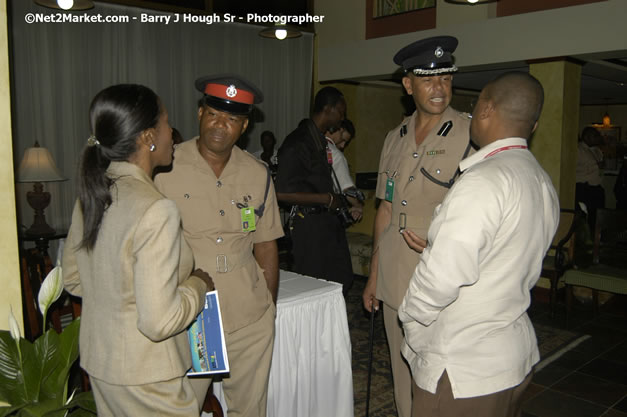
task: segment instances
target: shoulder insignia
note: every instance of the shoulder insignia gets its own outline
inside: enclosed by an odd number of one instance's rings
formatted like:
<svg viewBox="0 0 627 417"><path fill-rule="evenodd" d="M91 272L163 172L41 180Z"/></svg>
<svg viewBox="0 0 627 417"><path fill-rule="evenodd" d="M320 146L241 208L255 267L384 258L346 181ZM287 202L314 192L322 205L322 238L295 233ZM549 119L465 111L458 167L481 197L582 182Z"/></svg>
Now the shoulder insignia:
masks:
<svg viewBox="0 0 627 417"><path fill-rule="evenodd" d="M437 133L438 137L439 136L445 137L450 131L453 125L453 122L450 120L443 124Z"/></svg>

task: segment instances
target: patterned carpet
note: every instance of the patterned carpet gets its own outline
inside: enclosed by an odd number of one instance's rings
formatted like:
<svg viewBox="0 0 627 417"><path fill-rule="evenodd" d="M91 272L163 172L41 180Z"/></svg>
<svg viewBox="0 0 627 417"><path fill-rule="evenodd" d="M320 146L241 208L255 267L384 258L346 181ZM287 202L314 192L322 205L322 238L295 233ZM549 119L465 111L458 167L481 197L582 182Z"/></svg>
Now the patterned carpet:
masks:
<svg viewBox="0 0 627 417"><path fill-rule="evenodd" d="M352 360L354 391L355 417L365 416L368 366L368 356L370 315L363 309L361 295L367 278L355 275L355 280L347 298L348 321L352 346ZM388 349L381 313L377 313L375 317L372 379L369 412L369 417L396 417L393 395L393 388ZM546 325L534 323L542 361L550 357L581 337L583 335L570 331L558 329Z"/></svg>

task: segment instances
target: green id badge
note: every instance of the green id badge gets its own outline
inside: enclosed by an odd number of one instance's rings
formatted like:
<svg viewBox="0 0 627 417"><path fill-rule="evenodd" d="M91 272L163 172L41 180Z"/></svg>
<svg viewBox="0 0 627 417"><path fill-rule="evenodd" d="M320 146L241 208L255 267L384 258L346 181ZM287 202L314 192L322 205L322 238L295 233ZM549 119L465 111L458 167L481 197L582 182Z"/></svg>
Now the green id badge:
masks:
<svg viewBox="0 0 627 417"><path fill-rule="evenodd" d="M244 232L251 232L256 230L255 218L254 207L245 207L241 208L241 212L242 230Z"/></svg>
<svg viewBox="0 0 627 417"><path fill-rule="evenodd" d="M394 179L389 178L391 179L387 179L386 183L385 194L385 200L389 202L392 202L394 193Z"/></svg>

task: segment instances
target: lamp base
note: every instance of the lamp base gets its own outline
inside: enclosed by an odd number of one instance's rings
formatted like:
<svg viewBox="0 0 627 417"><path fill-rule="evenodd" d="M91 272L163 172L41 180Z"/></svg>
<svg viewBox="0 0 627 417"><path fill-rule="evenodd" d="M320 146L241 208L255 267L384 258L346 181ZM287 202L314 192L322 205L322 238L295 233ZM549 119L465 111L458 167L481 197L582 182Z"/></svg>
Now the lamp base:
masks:
<svg viewBox="0 0 627 417"><path fill-rule="evenodd" d="M49 204L50 200L50 193L43 191L43 184L39 182L34 184L34 190L27 193L27 200L30 205L35 210L34 221L30 228L25 233L29 235L42 236L55 234L55 229L48 225L45 219L44 210Z"/></svg>

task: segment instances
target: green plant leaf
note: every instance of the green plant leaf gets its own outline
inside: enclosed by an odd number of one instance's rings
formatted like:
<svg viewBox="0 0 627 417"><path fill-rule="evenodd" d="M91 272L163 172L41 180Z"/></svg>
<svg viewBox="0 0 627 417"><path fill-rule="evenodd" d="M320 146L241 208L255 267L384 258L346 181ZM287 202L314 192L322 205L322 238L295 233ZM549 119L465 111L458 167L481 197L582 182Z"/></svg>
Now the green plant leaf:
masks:
<svg viewBox="0 0 627 417"><path fill-rule="evenodd" d="M34 346L28 341L24 339L20 339L21 359L16 345L7 331L0 331L0 400L8 403L12 405L18 405L30 403L38 400L39 392L38 386L39 372L37 372L37 359Z"/></svg>
<svg viewBox="0 0 627 417"><path fill-rule="evenodd" d="M12 400L15 396L13 392L17 389L15 382L20 369L18 365L19 361L19 356L15 342L11 337L10 332L2 330L0 333L0 401L13 404Z"/></svg>
<svg viewBox="0 0 627 417"><path fill-rule="evenodd" d="M51 360L55 368L51 367L51 371L48 375L48 377L43 383L42 392L48 399L61 393L63 402L67 397L66 389L70 371L79 354L78 342L79 340L80 318L77 318L65 328L58 338L57 349L54 356Z"/></svg>
<svg viewBox="0 0 627 417"><path fill-rule="evenodd" d="M75 395L72 401L65 405L62 409L72 410L67 414L75 417L88 416L93 416L97 415L96 403L95 402L92 390L87 392L82 392Z"/></svg>
<svg viewBox="0 0 627 417"><path fill-rule="evenodd" d="M49 417L63 417L68 410L79 409L92 414L81 415L95 415L95 404L91 393L77 395L66 407L67 387L70 369L78 357L78 343L80 322L78 318L67 326L60 335L51 329L35 340L34 344L24 339L19 339L19 350L9 331L0 331L0 400L9 403L10 407L0 407L0 416L13 415L31 417L41 417L45 415Z"/></svg>
<svg viewBox="0 0 627 417"><path fill-rule="evenodd" d="M4 406L0 407L0 417L3 417L8 416L14 413L18 410L24 406L22 405L18 406Z"/></svg>
<svg viewBox="0 0 627 417"><path fill-rule="evenodd" d="M31 403L27 405L20 410L18 415L22 416L33 417L64 417L65 411L56 404L54 400L47 400L41 402Z"/></svg>

